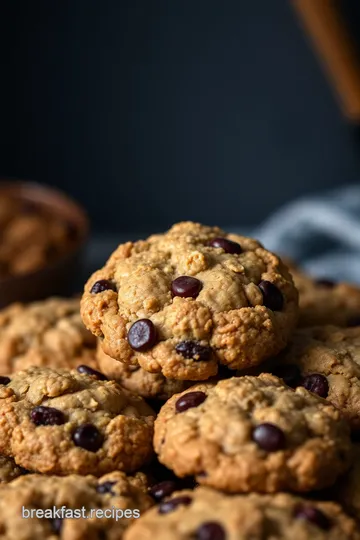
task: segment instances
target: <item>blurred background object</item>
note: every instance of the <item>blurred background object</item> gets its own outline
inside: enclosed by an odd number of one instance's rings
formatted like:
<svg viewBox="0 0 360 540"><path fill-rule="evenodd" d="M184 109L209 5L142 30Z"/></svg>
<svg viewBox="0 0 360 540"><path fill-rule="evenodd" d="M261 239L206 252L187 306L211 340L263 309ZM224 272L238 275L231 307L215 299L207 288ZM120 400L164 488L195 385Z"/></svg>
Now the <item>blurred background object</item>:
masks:
<svg viewBox="0 0 360 540"><path fill-rule="evenodd" d="M294 6L325 68L328 73L338 95L343 112L347 119L356 123L360 122L360 67L359 60L355 45L355 39L346 23L341 7L341 2L334 0L292 0Z"/></svg>
<svg viewBox="0 0 360 540"><path fill-rule="evenodd" d="M89 228L87 217L80 207L64 194L55 189L29 182L0 181L0 309L13 302L26 302L58 295L65 296L77 293L81 290L84 282L84 250Z"/></svg>
<svg viewBox="0 0 360 540"><path fill-rule="evenodd" d="M22 2L18 0L3 0L0 27L2 62L0 168L2 175L31 179L61 188L77 199L88 209L95 232L134 235L162 229L180 219L192 219L232 227L244 225L254 227L280 206L304 194L358 182L360 152L357 143L342 116L332 90L302 29L290 0L255 0L248 2L204 0L173 2L162 0L94 0ZM353 26L357 0L345 0L340 4L350 13Z"/></svg>

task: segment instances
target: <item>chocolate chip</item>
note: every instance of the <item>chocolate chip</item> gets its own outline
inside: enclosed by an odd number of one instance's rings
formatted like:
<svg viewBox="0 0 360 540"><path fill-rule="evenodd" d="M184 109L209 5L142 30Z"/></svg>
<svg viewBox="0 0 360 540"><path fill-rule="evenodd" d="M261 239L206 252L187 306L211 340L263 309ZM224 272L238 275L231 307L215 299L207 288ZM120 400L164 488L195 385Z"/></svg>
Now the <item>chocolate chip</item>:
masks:
<svg viewBox="0 0 360 540"><path fill-rule="evenodd" d="M314 373L304 377L302 384L307 390L318 395L323 398L327 398L329 390L329 385L326 377L320 374Z"/></svg>
<svg viewBox="0 0 360 540"><path fill-rule="evenodd" d="M316 285L326 288L333 288L336 286L336 282L333 281L326 278L320 278L315 280Z"/></svg>
<svg viewBox="0 0 360 540"><path fill-rule="evenodd" d="M152 486L150 490L149 491L150 495L157 501L159 501L168 496L172 494L177 488L178 487L176 482L169 480L167 481L163 481Z"/></svg>
<svg viewBox="0 0 360 540"><path fill-rule="evenodd" d="M179 398L176 402L175 407L177 412L180 413L185 411L190 408L193 408L198 406L206 400L207 396L204 392L198 391L190 392L185 394Z"/></svg>
<svg viewBox="0 0 360 540"><path fill-rule="evenodd" d="M233 241L227 239L225 238L220 237L213 239L207 244L211 247L224 249L225 253L234 254L238 254L242 253L242 249L240 245L237 243Z"/></svg>
<svg viewBox="0 0 360 540"><path fill-rule="evenodd" d="M61 425L65 423L66 419L64 413L56 408L43 406L38 406L33 408L30 414L30 419L31 417L32 422L38 426L43 425Z"/></svg>
<svg viewBox="0 0 360 540"><path fill-rule="evenodd" d="M115 495L113 491L112 492L112 487L117 483L115 482L108 481L98 485L96 488L97 493L101 494L105 494L108 493L112 495Z"/></svg>
<svg viewBox="0 0 360 540"><path fill-rule="evenodd" d="M90 292L94 294L97 294L107 290L111 290L116 291L116 289L115 284L105 278L94 283L92 287Z"/></svg>
<svg viewBox="0 0 360 540"><path fill-rule="evenodd" d="M259 447L269 452L274 452L280 450L284 448L286 443L285 436L282 430L275 425L270 423L265 423L257 425L253 432L253 440L257 443Z"/></svg>
<svg viewBox="0 0 360 540"><path fill-rule="evenodd" d="M180 496L173 499L163 502L159 505L158 512L161 514L166 514L174 510L179 506L183 505L187 506L191 504L192 500L189 496Z"/></svg>
<svg viewBox="0 0 360 540"><path fill-rule="evenodd" d="M281 311L283 307L284 301L283 295L279 289L272 283L268 281L264 280L259 283L258 286L262 292L263 296L263 303L265 306L273 311Z"/></svg>
<svg viewBox="0 0 360 540"><path fill-rule="evenodd" d="M188 276L181 276L173 280L171 285L171 289L173 296L186 297L196 298L200 291L202 287L201 281L196 278Z"/></svg>
<svg viewBox="0 0 360 540"><path fill-rule="evenodd" d="M184 358L188 359L192 359L196 361L207 361L210 359L212 350L209 346L204 346L195 341L187 340L179 343L174 347L177 353L181 354Z"/></svg>
<svg viewBox="0 0 360 540"><path fill-rule="evenodd" d="M59 534L61 532L63 521L61 518L53 518L55 519L50 519L50 524L52 529L55 534Z"/></svg>
<svg viewBox="0 0 360 540"><path fill-rule="evenodd" d="M360 326L360 315L356 315L351 317L347 320L347 327L353 327Z"/></svg>
<svg viewBox="0 0 360 540"><path fill-rule="evenodd" d="M4 376L0 376L0 384L5 385L9 384L11 380L9 377Z"/></svg>
<svg viewBox="0 0 360 540"><path fill-rule="evenodd" d="M290 387L295 388L301 384L302 380L301 372L298 366L293 364L288 364L286 365L279 366L272 371L273 375L283 379L284 383Z"/></svg>
<svg viewBox="0 0 360 540"><path fill-rule="evenodd" d="M128 341L132 349L139 351L144 351L148 350L154 346L156 342L157 337L156 333L156 329L154 325L151 320L147 319L138 319L130 328L128 334Z"/></svg>
<svg viewBox="0 0 360 540"><path fill-rule="evenodd" d="M321 529L325 530L329 530L331 527L331 523L329 519L323 512L312 506L306 506L300 505L295 508L294 515L297 519L302 519L312 523L317 526Z"/></svg>
<svg viewBox="0 0 360 540"><path fill-rule="evenodd" d="M359 443L360 441L360 430L358 429L351 431L351 441L354 443Z"/></svg>
<svg viewBox="0 0 360 540"><path fill-rule="evenodd" d="M18 468L19 468L21 475L25 475L32 474L32 472L27 469L24 468L19 466Z"/></svg>
<svg viewBox="0 0 360 540"><path fill-rule="evenodd" d="M80 365L77 367L77 371L81 374L83 374L96 377L99 380L104 380L102 381L108 380L106 376L100 372L86 365Z"/></svg>
<svg viewBox="0 0 360 540"><path fill-rule="evenodd" d="M102 445L103 441L103 437L99 431L94 425L89 423L82 425L75 429L72 436L73 441L75 445L83 448L87 450L92 452L96 452Z"/></svg>
<svg viewBox="0 0 360 540"><path fill-rule="evenodd" d="M226 540L226 534L224 529L219 523L215 522L205 522L197 529L196 534L196 540Z"/></svg>

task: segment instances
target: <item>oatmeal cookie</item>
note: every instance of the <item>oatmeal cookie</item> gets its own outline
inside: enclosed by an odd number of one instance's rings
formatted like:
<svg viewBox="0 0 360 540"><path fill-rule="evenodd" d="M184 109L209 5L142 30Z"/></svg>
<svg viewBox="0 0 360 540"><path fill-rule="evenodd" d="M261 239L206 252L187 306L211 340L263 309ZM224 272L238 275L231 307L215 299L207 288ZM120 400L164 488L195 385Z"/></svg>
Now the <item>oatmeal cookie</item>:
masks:
<svg viewBox="0 0 360 540"><path fill-rule="evenodd" d="M227 233L216 227L209 227L190 222L184 222L173 226L167 233L153 236L144 241L130 242L119 246L102 269L93 274L86 285L81 304L82 318L88 329L100 338L104 352L114 359L129 365L138 365L152 373L162 373L167 379L204 380L216 375L220 363L232 369L244 369L261 362L283 349L291 336L297 320L298 295L289 273L278 257L264 249L256 240Z"/></svg>
<svg viewBox="0 0 360 540"><path fill-rule="evenodd" d="M228 379L214 384L199 384L184 392L169 399L161 409L155 423L154 447L160 462L172 470L180 477L194 475L200 484L230 492L263 492L290 491L305 492L330 486L349 467L351 460L351 446L349 425L338 410L329 403L301 387L294 391L285 385L280 379L269 374L263 374L258 377L247 376Z"/></svg>
<svg viewBox="0 0 360 540"><path fill-rule="evenodd" d="M52 298L26 305L20 304L14 304L0 311L0 375L7 375L34 365L64 368L72 368L84 363L96 369L96 339L83 325L79 312L79 299Z"/></svg>
<svg viewBox="0 0 360 540"><path fill-rule="evenodd" d="M170 498L163 501L156 507L149 510L126 531L125 540L191 540L318 540L356 540L360 538L356 522L344 512L339 505L331 502L310 501L290 494L280 493L273 495L250 494L246 495L231 495L222 493L209 488L200 487L192 491L186 490L175 493Z"/></svg>
<svg viewBox="0 0 360 540"><path fill-rule="evenodd" d="M113 381L99 380L95 374L88 375L75 370L71 371L35 367L15 373L10 381L0 385L0 452L15 458L16 463L27 469L42 473L64 475L73 473L99 475L118 470L131 472L142 466L152 455L152 442L154 413L141 397L134 395Z"/></svg>

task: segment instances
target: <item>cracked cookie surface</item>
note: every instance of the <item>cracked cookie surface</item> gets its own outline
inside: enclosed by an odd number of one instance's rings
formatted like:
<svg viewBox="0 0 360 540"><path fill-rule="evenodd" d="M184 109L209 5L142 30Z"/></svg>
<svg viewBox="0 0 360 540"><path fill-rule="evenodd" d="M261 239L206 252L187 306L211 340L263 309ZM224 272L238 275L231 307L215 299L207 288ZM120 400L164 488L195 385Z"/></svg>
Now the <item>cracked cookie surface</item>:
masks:
<svg viewBox="0 0 360 540"><path fill-rule="evenodd" d="M86 329L83 324L79 312L79 299L50 298L46 300L32 303L26 305L14 304L0 311L0 375L7 375L34 365L58 368L73 368L80 364L96 367L95 353L96 347L96 340Z"/></svg>
<svg viewBox="0 0 360 540"><path fill-rule="evenodd" d="M145 398L161 400L166 400L174 394L183 391L192 384L192 382L170 379L165 378L161 373L151 373L138 366L128 365L121 362L117 361L105 354L100 345L97 351L97 361L101 372L109 379L115 380L125 388Z"/></svg>
<svg viewBox="0 0 360 540"><path fill-rule="evenodd" d="M125 540L191 540L195 539L226 540L306 540L356 540L360 538L356 522L344 512L339 505L331 502L310 501L290 494L280 493L273 495L250 494L246 495L231 495L222 493L209 488L199 487L193 491L185 490L175 493L168 499L148 511L126 531Z"/></svg>
<svg viewBox="0 0 360 540"><path fill-rule="evenodd" d="M297 291L287 270L278 257L266 250L254 239L226 233L217 227L208 227L195 223L185 222L174 225L166 234L152 236L146 240L120 245L102 269L93 274L86 285L81 304L83 322L91 332L100 338L104 352L113 358L126 364L137 365L152 373L161 373L169 379L204 380L216 375L219 363L234 369L244 369L261 362L284 348L295 326L297 317Z"/></svg>
<svg viewBox="0 0 360 540"><path fill-rule="evenodd" d="M76 540L96 540L103 538L110 540L120 540L125 530L134 520L135 515L139 515L151 507L153 503L152 499L146 494L146 480L140 472L133 476L127 476L119 471L101 477L72 475L65 477L36 475L32 474L18 479L5 486L0 486L0 523L1 537L5 540L25 540L62 538ZM88 517L76 519L56 517L52 516L34 517L25 521L22 515L23 507L28 511L34 510L46 512L52 511L54 507L60 511L64 506L70 510L85 512ZM100 514L91 516L90 512L97 510ZM118 514L110 514L115 510ZM100 512L108 512L105 516Z"/></svg>
<svg viewBox="0 0 360 540"><path fill-rule="evenodd" d="M200 484L231 492L274 492L284 490L304 492L329 486L349 467L351 458L351 446L349 426L338 410L324 400L302 388L298 388L294 391L282 383L280 379L268 374L263 374L258 377L244 376L221 381L216 384L197 384L190 389L169 399L161 409L155 422L154 447L160 462L174 471L177 476L194 475Z"/></svg>
<svg viewBox="0 0 360 540"><path fill-rule="evenodd" d="M34 367L14 374L6 385L0 384L0 452L15 458L16 463L27 469L42 473L63 475L73 473L99 475L116 470L131 472L143 465L152 456L152 441L154 413L142 398L134 395L113 381L102 381L93 376L78 373L76 370L70 371Z"/></svg>
<svg viewBox="0 0 360 540"><path fill-rule="evenodd" d="M284 377L285 382L293 387L302 385L326 399L341 410L348 419L354 431L360 429L360 327L348 328L342 328L331 326L319 326L311 328L300 329L296 331L289 346L273 361L273 367L269 369L273 374Z"/></svg>

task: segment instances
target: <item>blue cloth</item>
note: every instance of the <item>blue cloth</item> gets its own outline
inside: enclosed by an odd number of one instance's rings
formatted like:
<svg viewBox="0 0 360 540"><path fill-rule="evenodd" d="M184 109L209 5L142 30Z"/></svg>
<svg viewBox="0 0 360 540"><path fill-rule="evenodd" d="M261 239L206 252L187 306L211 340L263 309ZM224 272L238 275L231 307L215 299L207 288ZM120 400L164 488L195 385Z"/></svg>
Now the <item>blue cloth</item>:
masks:
<svg viewBox="0 0 360 540"><path fill-rule="evenodd" d="M326 277L360 284L360 186L348 186L347 187L312 196L304 197L293 202L280 209L263 224L251 233L254 237L259 239L264 245L268 249L290 258L297 262L310 273L319 277Z"/></svg>

